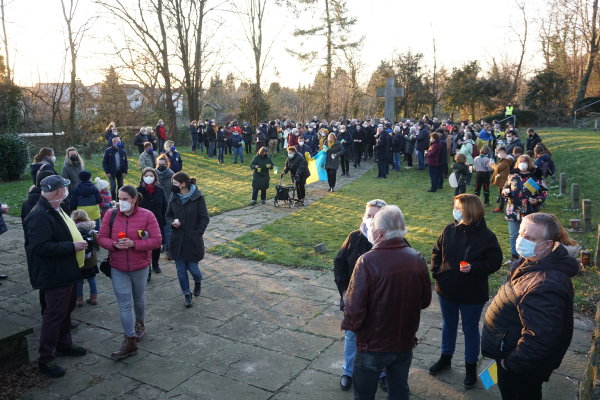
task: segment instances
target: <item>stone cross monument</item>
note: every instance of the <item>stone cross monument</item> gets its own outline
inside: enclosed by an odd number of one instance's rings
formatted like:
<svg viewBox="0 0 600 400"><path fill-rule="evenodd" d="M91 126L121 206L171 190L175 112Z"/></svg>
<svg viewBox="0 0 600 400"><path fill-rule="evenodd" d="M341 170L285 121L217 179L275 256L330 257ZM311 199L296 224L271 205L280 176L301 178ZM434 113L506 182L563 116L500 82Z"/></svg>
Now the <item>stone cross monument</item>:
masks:
<svg viewBox="0 0 600 400"><path fill-rule="evenodd" d="M395 78L389 78L386 80L386 84L385 88L378 88L376 93L377 97L384 97L385 99L384 117L393 123L394 123L396 119L395 100L396 98L404 96L404 88L395 87Z"/></svg>

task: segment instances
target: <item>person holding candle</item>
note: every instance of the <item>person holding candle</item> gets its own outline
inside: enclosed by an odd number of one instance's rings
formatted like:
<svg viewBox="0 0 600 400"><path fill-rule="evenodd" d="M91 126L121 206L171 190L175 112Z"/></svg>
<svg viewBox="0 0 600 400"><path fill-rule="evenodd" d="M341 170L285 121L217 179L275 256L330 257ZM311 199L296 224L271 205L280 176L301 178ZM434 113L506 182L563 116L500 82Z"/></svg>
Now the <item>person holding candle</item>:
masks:
<svg viewBox="0 0 600 400"><path fill-rule="evenodd" d="M120 188L118 194L119 208L108 211L102 223L98 237L98 244L109 251L112 283L119 307L121 322L123 326L125 338L119 350L111 354L111 359L120 360L137 353L137 342L145 336L145 298L144 293L151 260L152 250L160 248L162 241L161 231L156 218L152 212L139 206L142 197L133 186L127 185Z"/></svg>
<svg viewBox="0 0 600 400"><path fill-rule="evenodd" d="M430 374L435 375L451 367L451 361L455 348L459 315L462 320L462 326L465 337L465 358L466 375L463 383L466 389L472 388L477 382L477 365L480 349L480 340L479 321L484 305L489 298L488 276L500 268L502 261L502 252L496 236L487 226L485 220L485 209L479 197L472 194L460 194L454 197L454 207L452 211L454 222L446 226L433 249L431 263L432 275L436 282L435 289L438 295L442 316L442 340L441 357L429 370Z"/></svg>

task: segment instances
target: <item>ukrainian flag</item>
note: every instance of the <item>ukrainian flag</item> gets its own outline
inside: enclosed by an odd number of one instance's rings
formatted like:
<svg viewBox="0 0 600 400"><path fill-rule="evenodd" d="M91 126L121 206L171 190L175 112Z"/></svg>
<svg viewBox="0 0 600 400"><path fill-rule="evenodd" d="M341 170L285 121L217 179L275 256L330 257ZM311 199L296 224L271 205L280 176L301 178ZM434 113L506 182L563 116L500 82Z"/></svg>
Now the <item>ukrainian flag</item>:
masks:
<svg viewBox="0 0 600 400"><path fill-rule="evenodd" d="M537 192L540 188L540 186L533 178L529 178L524 184L525 188L529 190L529 192L533 194Z"/></svg>
<svg viewBox="0 0 600 400"><path fill-rule="evenodd" d="M307 179L306 183L307 185L318 181L327 181L327 176L325 168L325 161L326 155L325 151L321 150L320 152L316 154L314 158L310 156L308 152L305 153L305 157L307 161L310 173L311 173L310 177Z"/></svg>
<svg viewBox="0 0 600 400"><path fill-rule="evenodd" d="M494 385L498 383L497 372L497 364L494 360L484 371L479 374L479 376L485 389L488 390Z"/></svg>

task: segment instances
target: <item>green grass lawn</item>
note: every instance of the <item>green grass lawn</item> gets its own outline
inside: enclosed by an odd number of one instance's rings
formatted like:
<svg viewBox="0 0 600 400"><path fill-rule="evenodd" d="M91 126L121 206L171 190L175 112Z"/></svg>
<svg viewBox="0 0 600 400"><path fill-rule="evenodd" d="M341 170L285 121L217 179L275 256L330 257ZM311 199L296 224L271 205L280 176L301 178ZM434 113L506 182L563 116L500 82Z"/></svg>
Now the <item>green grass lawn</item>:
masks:
<svg viewBox="0 0 600 400"><path fill-rule="evenodd" d="M233 164L233 155L225 155L224 164L219 165L215 159L208 159L205 153L192 154L189 147L177 147L184 161L184 171L197 178L198 186L205 196L209 213L213 215L245 206L249 204L251 193L252 172L249 167L252 157L244 156L245 164ZM20 215L21 202L26 198L28 190L32 183L28 168L22 181L4 183L0 184L0 202L9 204L11 215ZM129 157L129 172L124 183L138 186L140 178L140 171L138 165L138 154ZM99 175L102 179L107 179L101 168L102 158L101 154L95 154L91 160L85 160L85 166L92 174L92 179ZM272 157L275 164L281 167L284 163L284 157L281 153ZM56 170L59 174L63 163L62 158L57 160Z"/></svg>
<svg viewBox="0 0 600 400"><path fill-rule="evenodd" d="M453 221L451 211L453 191L446 183L443 190L435 193L427 193L429 182L427 171L407 170L392 173L387 180L374 179L375 169L359 179L309 206L255 231L243 235L236 240L212 248L208 251L230 257L243 257L295 267L326 269L332 268L332 261L339 247L348 233L359 226L366 201L375 198L382 198L389 203L398 205L404 213L408 227L407 240L428 259L434 243L445 225ZM569 177L569 185L576 182L580 184L581 198L591 198L596 204L600 204L600 180L596 173L600 168L600 132L560 129L538 131L552 152L558 172L566 172ZM579 310L590 313L600 297L600 278L595 268L591 268L575 279L574 284L577 290L577 305ZM558 197L558 182L550 183L550 196L543 211L556 214L566 226L569 219L580 216L580 210L570 210L570 197ZM486 217L489 226L496 234L502 246L505 256L509 255L508 232L506 222L501 214L493 214L495 194L492 186L492 204ZM595 233L573 236L583 247L593 249L595 245ZM491 277L492 293L504 281L507 271L503 268ZM316 255L312 247L323 242L327 243L327 252ZM592 222L597 226L599 220L597 211ZM474 191L472 185L467 192Z"/></svg>

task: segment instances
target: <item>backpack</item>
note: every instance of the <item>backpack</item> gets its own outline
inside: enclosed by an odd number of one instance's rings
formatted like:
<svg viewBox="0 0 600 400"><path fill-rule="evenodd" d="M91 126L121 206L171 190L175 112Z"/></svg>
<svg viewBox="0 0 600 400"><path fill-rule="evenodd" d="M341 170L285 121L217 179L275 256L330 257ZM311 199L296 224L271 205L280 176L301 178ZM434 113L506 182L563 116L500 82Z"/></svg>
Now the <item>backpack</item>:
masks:
<svg viewBox="0 0 600 400"><path fill-rule="evenodd" d="M473 140L472 147L472 157L474 158L480 155L479 149L476 142L474 141Z"/></svg>

